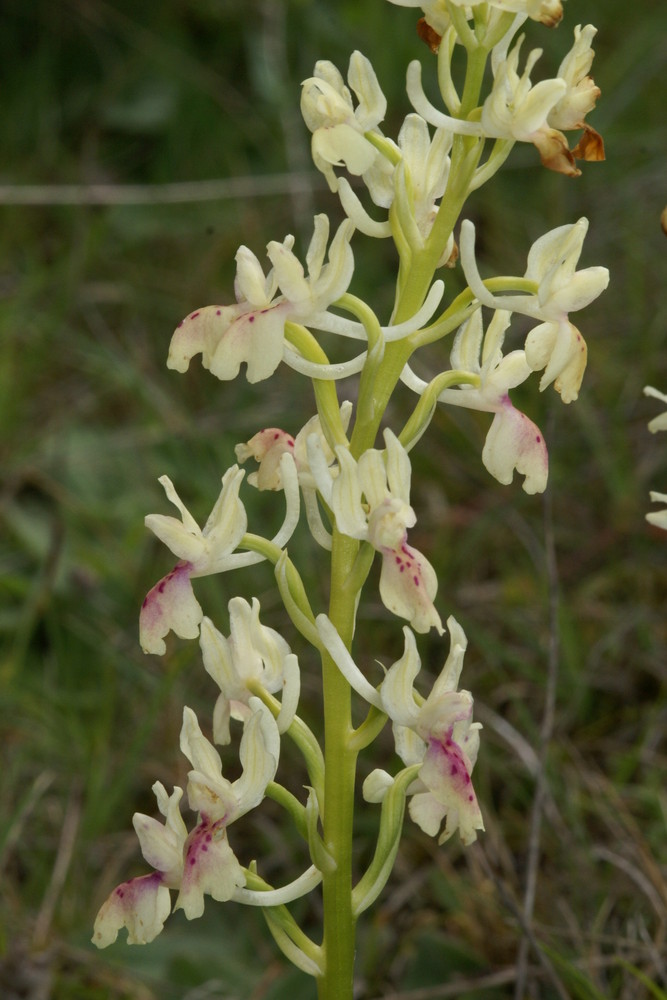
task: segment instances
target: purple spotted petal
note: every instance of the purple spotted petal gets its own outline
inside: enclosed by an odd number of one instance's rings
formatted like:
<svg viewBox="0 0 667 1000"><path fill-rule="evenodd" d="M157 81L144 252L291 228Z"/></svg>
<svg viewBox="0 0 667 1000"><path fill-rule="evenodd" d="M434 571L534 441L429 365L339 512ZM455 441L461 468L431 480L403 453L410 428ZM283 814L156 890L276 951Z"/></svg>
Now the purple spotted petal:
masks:
<svg viewBox="0 0 667 1000"><path fill-rule="evenodd" d="M123 927L127 927L129 944L146 944L155 939L162 929L171 909L170 893L164 882L164 875L158 871L148 875L142 876L121 884L113 891L99 910L94 927L93 943L100 948L106 947L116 940L119 930Z"/></svg>
<svg viewBox="0 0 667 1000"><path fill-rule="evenodd" d="M238 375L241 363L247 363L246 377L251 384L269 378L274 372L282 360L285 322L291 305L284 301L271 306L241 313L225 330L207 366L216 377L222 380L230 380Z"/></svg>
<svg viewBox="0 0 667 1000"><path fill-rule="evenodd" d="M381 548L383 558L380 581L380 592L381 598L386 607L395 614L408 620L415 631L425 634L433 625L441 635L443 630L440 618L433 604L433 600L437 590L437 577L431 565L422 554L404 541L401 546L395 549Z"/></svg>
<svg viewBox="0 0 667 1000"><path fill-rule="evenodd" d="M523 487L528 494L543 492L546 487L548 476L548 453L541 431L527 416L512 405L506 396L495 416L487 436L482 454L482 461L488 471L501 483L506 485L512 482L514 470L525 476Z"/></svg>
<svg viewBox="0 0 667 1000"><path fill-rule="evenodd" d="M224 333L239 313L239 306L221 306L213 305L198 309L182 320L172 336L167 363L167 367L183 373L188 369L191 359L197 354L201 354L203 367L208 368L212 357Z"/></svg>
<svg viewBox="0 0 667 1000"><path fill-rule="evenodd" d="M452 739L451 731L438 739L430 739L419 777L436 803L422 799L420 795L414 795L410 805L411 817L420 825L421 812L432 817L434 808L446 817L445 831L441 837L441 842L448 839L458 828L464 845L476 840L476 830L483 829L483 822L470 775L471 767L469 761L459 745ZM434 832L430 829L424 832Z"/></svg>
<svg viewBox="0 0 667 1000"><path fill-rule="evenodd" d="M184 639L196 639L199 634L199 624L203 616L202 610L194 595L190 580L194 568L190 562L179 562L170 573L156 584L149 592L144 600L140 614L140 643L144 652L162 655L166 652L164 638L171 630Z"/></svg>
<svg viewBox="0 0 667 1000"><path fill-rule="evenodd" d="M230 900L236 888L245 886L245 876L228 842L225 824L228 820L224 817L214 822L204 818L188 837L184 852L184 868L180 890L175 909L182 908L188 920L196 918L204 913L204 895L208 893L214 900L225 901Z"/></svg>

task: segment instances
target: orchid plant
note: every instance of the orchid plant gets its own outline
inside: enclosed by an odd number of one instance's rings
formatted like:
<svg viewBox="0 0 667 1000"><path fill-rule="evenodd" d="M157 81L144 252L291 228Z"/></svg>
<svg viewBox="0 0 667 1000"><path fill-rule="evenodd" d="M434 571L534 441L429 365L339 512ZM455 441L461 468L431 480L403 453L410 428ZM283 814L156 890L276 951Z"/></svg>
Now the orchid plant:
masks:
<svg viewBox="0 0 667 1000"><path fill-rule="evenodd" d="M447 618L448 654L430 692L421 693L417 634L443 633L434 567L408 540L417 517L412 505L410 452L427 430L438 405L471 408L492 415L480 458L491 476L508 485L517 471L527 494L546 488L549 455L541 430L513 404L510 392L538 371L540 391L553 386L566 405L577 399L586 365L586 343L569 315L591 303L608 284L605 267L577 268L588 224L583 218L545 233L529 248L525 274L483 278L475 253L475 226L461 216L469 196L499 170L517 141L535 145L543 166L571 177L580 174L576 161L603 159L602 139L585 120L600 93L589 75L595 27L576 27L572 47L554 77L532 84L530 76L542 50L522 54L526 19L554 27L562 17L560 0L391 0L404 6L423 8L417 31L437 64L438 96L426 97L417 60L407 69L407 93L413 107L394 141L380 131L387 103L369 59L354 51L345 80L333 63L320 61L302 87L301 108L312 137L312 160L340 199L344 218L331 239L329 218L318 214L303 266L294 249L294 237L268 243L269 273L247 246L236 254L235 305L208 305L189 314L173 334L167 365L184 373L195 356L222 382L244 373L250 384L269 379L281 363L312 382L316 411L300 431L261 427L235 448L238 463L255 462L246 484L284 495L284 521L272 539L250 531L242 494L244 470L236 463L223 474L221 492L203 529L194 520L166 475L159 480L180 517L152 513L145 522L178 562L149 592L140 613L140 639L145 652L164 656L168 633L200 643L203 664L218 691L205 736L193 711L185 707L180 746L191 765L185 793L193 822L181 816L182 789L153 785L163 823L139 813L133 817L142 852L153 872L118 885L98 912L93 941L105 948L125 926L129 943L149 943L160 933L174 902L190 920L202 914L206 897L261 907L271 933L288 959L316 980L321 1000L352 997L356 921L384 890L397 852L406 806L412 822L441 844L456 834L469 846L485 827L471 778L481 741L470 692L458 688L467 641L459 622ZM236 857L232 826L266 797L276 800L307 845L312 864L277 887L267 883L257 862ZM221 574L262 561L269 563L300 648L295 653L280 633L262 623L259 601L232 597L226 635L205 615L192 586L197 577ZM387 612L404 622L402 650L383 676L355 652L355 625L361 595L377 553L381 559L379 593ZM398 258L394 308L387 324L349 290L354 274L353 235L392 240ZM398 762L391 772L375 768L363 782L362 798L380 806L375 854L362 874L355 872L352 847L357 762L390 721ZM328 569L328 607L315 607L289 550L303 507L308 530ZM322 664L323 730L315 733L299 715L301 669L313 652ZM307 790L300 799L277 780L282 739L291 740L303 756ZM298 925L288 904L322 886L323 932L317 942ZM386 409L399 380L415 394L414 410L403 427L388 427ZM442 370L428 382L419 377L411 362L418 349L441 342ZM241 777L229 782L216 747L235 742L239 722ZM328 357L318 331L359 343L351 361ZM461 266L466 288L446 303L441 269ZM515 314L533 323L522 346L504 347ZM355 404L339 398L337 382L358 374ZM353 701L367 705L364 721L353 726ZM581 133L572 149L565 132Z"/></svg>

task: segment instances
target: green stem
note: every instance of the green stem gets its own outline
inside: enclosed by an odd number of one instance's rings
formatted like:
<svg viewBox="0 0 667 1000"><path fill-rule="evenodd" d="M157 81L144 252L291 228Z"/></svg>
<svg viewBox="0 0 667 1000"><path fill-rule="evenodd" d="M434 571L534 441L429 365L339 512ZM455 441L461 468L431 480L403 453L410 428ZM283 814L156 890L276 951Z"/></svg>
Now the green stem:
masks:
<svg viewBox="0 0 667 1000"><path fill-rule="evenodd" d="M325 791L323 825L323 840L336 866L323 874L324 933L322 946L326 972L318 980L318 1000L350 1000L352 993L355 941L355 921L352 909L352 846L355 775L357 753L349 746L353 730L351 718L351 688L327 652L322 655L325 742ZM350 575L358 550L358 542L335 531L333 535L331 585L329 616L347 647L351 647L356 603L356 592L344 584Z"/></svg>
<svg viewBox="0 0 667 1000"><path fill-rule="evenodd" d="M357 420L350 441L350 451L357 460L363 452L374 446L377 432L389 401L403 369L412 354L413 347L407 338L386 344L383 362L379 370L372 378L362 370L359 395L360 405L363 396L363 410L366 420Z"/></svg>

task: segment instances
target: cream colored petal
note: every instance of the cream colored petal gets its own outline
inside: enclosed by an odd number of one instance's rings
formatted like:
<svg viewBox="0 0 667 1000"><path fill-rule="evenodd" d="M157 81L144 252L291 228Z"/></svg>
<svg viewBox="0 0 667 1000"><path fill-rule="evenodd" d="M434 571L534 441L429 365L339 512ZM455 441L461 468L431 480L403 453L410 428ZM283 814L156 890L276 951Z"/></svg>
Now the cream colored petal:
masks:
<svg viewBox="0 0 667 1000"><path fill-rule="evenodd" d="M329 249L328 261L321 270L318 278L311 283L311 295L308 307L311 316L325 310L337 299L347 291L354 271L354 258L350 243L354 230L353 224L347 219L340 224L334 236ZM306 320L306 313L301 317Z"/></svg>
<svg viewBox="0 0 667 1000"><path fill-rule="evenodd" d="M245 724L239 752L243 773L231 786L238 803L238 809L235 818L244 814L261 802L264 797L267 784L275 778L280 752L280 737L276 723L272 715L259 699L252 697L249 701L249 706L253 713Z"/></svg>
<svg viewBox="0 0 667 1000"><path fill-rule="evenodd" d="M185 706L183 713L183 720L180 737L180 749L190 762L194 770L215 782L219 782L222 777L222 765L220 756L213 746L204 736L201 730L196 716L192 709Z"/></svg>
<svg viewBox="0 0 667 1000"><path fill-rule="evenodd" d="M336 519L338 530L350 537L361 539L366 539L368 531L366 517L361 502L361 496L362 488L359 476L357 464L347 448L339 446L336 450L339 466L339 474L333 481L331 492L331 507Z"/></svg>
<svg viewBox="0 0 667 1000"><path fill-rule="evenodd" d="M384 437L386 448L386 456L385 460L388 486L392 496L399 498L408 505L410 501L411 477L411 465L408 453L390 427L384 430Z"/></svg>
<svg viewBox="0 0 667 1000"><path fill-rule="evenodd" d="M177 837L173 831L168 829L156 819L138 812L133 815L133 825L141 846L142 855L151 867L160 872L173 875L182 871L182 865L183 845L187 835L184 827L182 837ZM179 799L182 792L179 788Z"/></svg>
<svg viewBox="0 0 667 1000"><path fill-rule="evenodd" d="M404 627L404 653L389 669L380 687L380 695L382 708L393 721L403 727L414 728L420 711L414 696L414 681L421 668L421 663L414 635L409 628Z"/></svg>
<svg viewBox="0 0 667 1000"><path fill-rule="evenodd" d="M223 381L233 380L239 373L241 364L247 363L246 378L251 384L270 378L282 360L284 336L284 325L290 308L287 303L277 300L273 305L257 310L243 312L229 326L221 338L208 366L213 375Z"/></svg>
<svg viewBox="0 0 667 1000"><path fill-rule="evenodd" d="M128 933L127 944L145 944L151 942L159 935L171 910L170 891L163 885L159 874L155 873L133 879L118 886L111 894L99 910L95 922L92 941L99 948L104 948L115 942L120 929L126 926Z"/></svg>
<svg viewBox="0 0 667 1000"><path fill-rule="evenodd" d="M383 120L386 112L387 102L381 89L374 70L369 60L360 51L354 51L350 59L348 74L348 82L359 102L355 114L359 126L365 131L375 128L379 122Z"/></svg>
<svg viewBox="0 0 667 1000"><path fill-rule="evenodd" d="M217 571L217 564L234 551L247 529L247 517L244 506L239 497L239 491L245 473L235 464L227 470L222 478L222 485L220 493L203 529L202 534L206 542L207 557L206 565L195 564L195 576Z"/></svg>
<svg viewBox="0 0 667 1000"><path fill-rule="evenodd" d="M235 258L237 266L235 283L237 292L240 298L256 307L268 305L267 294L267 279L255 254L247 247L242 244L237 251Z"/></svg>
<svg viewBox="0 0 667 1000"><path fill-rule="evenodd" d="M362 789L362 794L365 801L372 803L379 803L383 801L386 794L395 781L389 773L381 769L375 769L368 775L363 784Z"/></svg>
<svg viewBox="0 0 667 1000"><path fill-rule="evenodd" d="M508 399L506 404L497 412L487 435L482 455L482 460L485 467L498 481L506 485L512 482L514 470L525 476L523 488L529 494L543 492L546 487L548 476L548 456L546 446L539 428L524 414L513 407Z"/></svg>
<svg viewBox="0 0 667 1000"><path fill-rule="evenodd" d="M167 368L183 373L188 370L191 359L198 354L202 354L202 365L209 369L211 360L221 339L243 309L237 305L228 306L212 305L197 310L187 316L176 329L171 339L167 361Z"/></svg>
<svg viewBox="0 0 667 1000"><path fill-rule="evenodd" d="M444 693L456 691L462 669L464 656L467 646L467 638L463 629L453 616L449 616L446 623L450 638L450 646L448 656L427 700L427 704L433 700L438 699Z"/></svg>

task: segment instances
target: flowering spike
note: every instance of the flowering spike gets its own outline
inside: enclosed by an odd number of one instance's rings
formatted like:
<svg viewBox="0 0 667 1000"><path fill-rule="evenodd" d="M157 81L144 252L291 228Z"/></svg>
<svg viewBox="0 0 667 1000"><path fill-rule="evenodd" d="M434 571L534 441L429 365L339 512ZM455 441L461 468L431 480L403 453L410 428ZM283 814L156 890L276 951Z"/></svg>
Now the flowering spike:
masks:
<svg viewBox="0 0 667 1000"><path fill-rule="evenodd" d="M321 996L353 996L354 922L386 886L398 849L406 807L415 824L442 843L458 832L463 844L473 843L484 824L471 779L481 741L470 692L459 687L467 641L463 628L450 616L448 656L427 698L416 687L421 668L416 634L445 631L434 603L439 583L431 563L408 541L417 519L411 503L412 467L408 452L427 431L439 402L491 414L481 462L498 481L509 484L517 471L528 494L546 489L548 454L540 429L512 404L512 393L537 371L540 391L552 385L566 404L577 398L586 366L587 346L569 314L593 301L609 281L605 267L578 268L588 220L556 228L534 241L523 277L481 278L475 256L475 228L465 219L460 226L460 258L468 287L442 304L445 282L433 280L438 267L455 267L459 251L454 235L468 197L495 174L518 141L534 143L544 165L573 177L580 173L575 160L603 158L603 140L585 120L600 92L590 75L595 28L577 26L572 47L553 78L531 79L542 50L532 49L523 63L521 29L528 17L553 26L562 16L561 0L391 0L423 11L417 32L436 54L439 107L425 95L418 61L408 66L407 91L416 113L407 114L394 141L380 131L388 106L370 61L355 51L345 78L331 62L320 61L302 87L301 104L316 164L348 215L334 233L327 215L316 215L305 255L296 254L294 235L267 243L267 267L244 245L236 251L235 302L196 309L179 324L171 339L167 366L185 373L195 355L218 380L229 381L242 370L250 384L269 379L281 363L312 380L317 411L296 434L267 422L234 448L238 464L254 460L247 482L285 507L283 522L271 539L249 532L240 492L244 472L235 464L227 471L212 512L201 529L166 476L159 480L179 516L149 515L145 524L172 552L177 564L147 595L140 617L141 644L147 652L164 653L167 633L199 639L205 669L217 686L210 740L191 709L185 707L179 745L190 763L185 791L196 821L188 826L179 809L183 790L153 785L163 822L135 813L134 828L151 872L119 885L99 910L94 941L103 948L125 927L131 944L151 941L161 932L173 900L189 920L203 913L206 896L260 906L279 948L298 968L317 978ZM321 659L326 755L298 712L301 684L299 661L280 634L261 623L259 600L230 597L228 636L218 630L195 598L192 580L267 560L272 564L282 606L299 635ZM277 890L260 878L255 860L243 868L228 839L229 827L268 795L296 826L314 864ZM375 686L351 655L360 600L376 554L380 553L379 596L387 609L405 621L403 651ZM390 718L400 768L396 774L374 768L362 785L365 800L381 804L377 843L366 871L353 889L352 842L357 755L372 743ZM351 242L355 227L371 238L391 237L398 259L394 304L385 327L370 304L348 291L355 265ZM300 519L302 495L312 539L331 555L329 580L320 580L315 565L308 582L329 596L328 614L316 614L297 564L305 554L290 542ZM321 947L303 932L285 905L322 883L323 926ZM276 782L283 734L301 754L308 777L305 805L298 781ZM398 438L387 426L392 393L400 379L420 396ZM451 335L450 367L420 379L430 359L412 359L412 354ZM237 731L231 720L243 725L235 780L226 779L216 744L230 745ZM522 344L507 349L513 312L533 320ZM336 382L361 374L351 402L340 403ZM354 723L349 688L367 702L366 718ZM650 521L667 529L667 510L647 515ZM580 129L579 142L570 150L564 131ZM650 430L667 429L667 413L651 421ZM364 183L366 191L339 175L344 169ZM385 447L374 447L381 430ZM667 505L667 494L650 494Z"/></svg>

